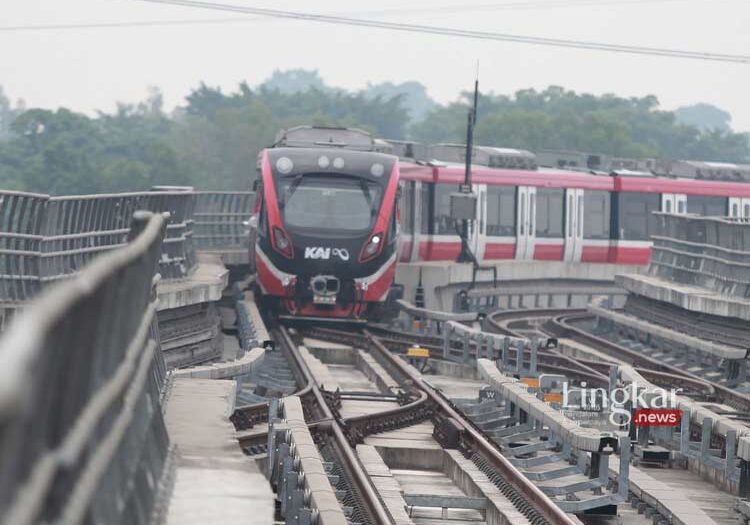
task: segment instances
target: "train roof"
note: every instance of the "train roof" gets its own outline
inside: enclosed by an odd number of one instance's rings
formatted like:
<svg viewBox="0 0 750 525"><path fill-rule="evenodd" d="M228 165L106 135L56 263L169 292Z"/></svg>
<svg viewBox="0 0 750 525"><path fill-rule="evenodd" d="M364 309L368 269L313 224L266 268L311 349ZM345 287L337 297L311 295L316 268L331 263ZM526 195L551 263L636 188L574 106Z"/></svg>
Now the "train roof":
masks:
<svg viewBox="0 0 750 525"><path fill-rule="evenodd" d="M277 135L273 147L302 147L311 148L322 147L348 149L363 151L375 151L377 144L369 132L356 128L302 125L282 130Z"/></svg>
<svg viewBox="0 0 750 525"><path fill-rule="evenodd" d="M532 170L537 168L536 157L532 152L518 149L479 145L472 148L472 164L493 167L523 169ZM452 163L464 163L466 158L466 144L442 143L429 146L427 151L428 159Z"/></svg>
<svg viewBox="0 0 750 525"><path fill-rule="evenodd" d="M736 197L750 197L750 184L739 182L716 181L657 176L651 173L621 170L610 173L601 172L596 173L550 168L540 168L536 170L522 170L495 168L473 165L472 170L472 180L474 184L521 185L555 188L578 188L591 190L654 193L674 193L679 194ZM447 164L439 166L402 162L400 166L400 171L404 179L446 183L459 185L464 182L464 166L459 164Z"/></svg>

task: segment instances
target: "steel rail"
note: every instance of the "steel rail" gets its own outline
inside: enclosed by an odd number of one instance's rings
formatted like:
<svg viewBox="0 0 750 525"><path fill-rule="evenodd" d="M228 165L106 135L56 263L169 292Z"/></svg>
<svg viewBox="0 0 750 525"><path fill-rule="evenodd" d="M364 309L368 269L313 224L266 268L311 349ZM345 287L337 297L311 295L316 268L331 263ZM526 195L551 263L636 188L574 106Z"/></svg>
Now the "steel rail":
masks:
<svg viewBox="0 0 750 525"><path fill-rule="evenodd" d="M421 375L406 363L393 354L369 331L364 330L365 335L371 343L371 348L376 350L406 377L410 378L414 386L425 392L437 409L445 415L461 423L465 430L464 437L469 445L489 461L524 498L528 503L532 504L550 525L573 525L577 522L564 512L535 485L513 466L511 462L460 413L456 410L441 396L423 381Z"/></svg>
<svg viewBox="0 0 750 525"><path fill-rule="evenodd" d="M736 408L746 412L750 410L750 396L733 390L729 388L643 354L634 351L585 331L570 324L570 321L577 321L592 318L591 314L573 314L560 316L551 319L543 326L544 330L554 335L567 337L602 351L635 367L642 367L676 376L681 376L691 380L692 384L707 383L714 389L718 397Z"/></svg>
<svg viewBox="0 0 750 525"><path fill-rule="evenodd" d="M305 395L313 397L317 404L323 417L318 420L318 428L322 431L328 431L334 440L336 449L342 456L343 461L338 465L344 470L354 485L352 489L357 492L356 496L364 503L373 523L377 525L391 523L390 518L371 483L361 466L344 433L336 422L330 409L326 403L316 381L285 327L280 327L278 332L281 337L280 344L286 347L306 379ZM327 422L331 424L320 424Z"/></svg>
<svg viewBox="0 0 750 525"><path fill-rule="evenodd" d="M561 326L560 330L564 329L575 333L574 340L578 337L582 340L586 338L583 342L598 349L603 345L610 346L617 346L624 352L628 353L627 361L631 358L635 360L643 358L641 362L628 362L640 373L646 378L650 378L660 385L676 385L690 388L697 392L710 396L716 394L720 385L630 350L571 326L563 320L569 319L581 319L591 317L586 311L578 309L570 310L561 310L562 314L556 315L557 310L540 309L536 310L504 312L495 312L487 317L487 321L493 329L507 330L512 335L520 335L512 330L501 326L498 318L505 320L511 319L518 320L526 318L537 318L552 314L551 318L544 324L553 323ZM556 354L574 364L585 367L592 371L607 375L610 364L578 358L570 358L558 352ZM544 325L539 330L550 335L564 335L562 331L545 330ZM665 370L653 369L655 365L663 366ZM540 362L544 353L540 352Z"/></svg>

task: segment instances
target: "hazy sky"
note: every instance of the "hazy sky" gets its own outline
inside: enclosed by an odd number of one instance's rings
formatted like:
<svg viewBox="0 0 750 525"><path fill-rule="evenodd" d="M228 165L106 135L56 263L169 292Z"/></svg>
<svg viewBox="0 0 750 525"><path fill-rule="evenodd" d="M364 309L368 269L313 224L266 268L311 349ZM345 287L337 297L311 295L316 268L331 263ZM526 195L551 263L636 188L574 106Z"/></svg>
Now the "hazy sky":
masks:
<svg viewBox="0 0 750 525"><path fill-rule="evenodd" d="M126 0L0 0L0 83L11 98L23 98L29 106L55 107L66 106L81 111L112 110L116 101L134 102L145 98L148 86L160 86L170 107L180 103L189 90L201 81L230 90L243 80L254 86L277 69L298 68L318 69L327 83L351 89L363 88L367 82L418 80L427 86L430 95L442 102L455 100L460 90L470 88L478 59L482 90L506 94L527 87L543 88L550 84L597 94L612 92L624 96L657 95L666 109L697 102L710 102L732 112L734 129L750 132L750 65L627 55L405 33L265 18ZM381 0L377 2L277 0L215 0L238 5L346 15L457 28L623 44L736 54L750 53L750 2L746 0L523 0ZM159 27L9 31L10 26L170 20L212 20L236 18L237 22ZM511 3L503 9L491 7Z"/></svg>

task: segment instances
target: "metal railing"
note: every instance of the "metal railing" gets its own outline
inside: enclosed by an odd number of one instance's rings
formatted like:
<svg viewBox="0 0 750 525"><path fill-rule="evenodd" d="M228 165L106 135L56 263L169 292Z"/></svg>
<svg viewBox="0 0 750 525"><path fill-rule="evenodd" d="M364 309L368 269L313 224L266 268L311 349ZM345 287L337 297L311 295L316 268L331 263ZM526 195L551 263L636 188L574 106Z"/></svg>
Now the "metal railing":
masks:
<svg viewBox="0 0 750 525"><path fill-rule="evenodd" d="M710 289L723 295L745 298L750 294L750 224L739 219L715 217L704 217L692 215L676 215L657 213L658 233L653 237L654 243L649 269L651 275L681 283Z"/></svg>
<svg viewBox="0 0 750 525"><path fill-rule="evenodd" d="M51 287L16 317L0 343L0 447L3 459L0 463L0 522L21 525L36 523L84 523L147 524L168 452L168 440L160 403L166 376L155 327L156 299L154 277L160 257L165 225L164 217L141 212L135 215L126 246L101 256L72 278Z"/></svg>
<svg viewBox="0 0 750 525"><path fill-rule="evenodd" d="M17 303L29 300L47 283L72 277L98 255L125 245L131 216L137 210L145 210L157 213L170 213L159 263L159 271L164 279L185 278L195 266L196 259L192 236L195 195L190 188L174 188L168 187L149 192L51 197L47 195L0 191L0 303Z"/></svg>
<svg viewBox="0 0 750 525"><path fill-rule="evenodd" d="M249 227L247 222L253 213L255 198L255 192L213 192L204 191L196 193L195 216L195 231L194 236L196 248L203 251L236 252L239 259L247 260L249 241Z"/></svg>
<svg viewBox="0 0 750 525"><path fill-rule="evenodd" d="M40 287L39 270L44 214L48 196L28 193L1 191L0 196L0 301L14 302L23 300L37 293Z"/></svg>

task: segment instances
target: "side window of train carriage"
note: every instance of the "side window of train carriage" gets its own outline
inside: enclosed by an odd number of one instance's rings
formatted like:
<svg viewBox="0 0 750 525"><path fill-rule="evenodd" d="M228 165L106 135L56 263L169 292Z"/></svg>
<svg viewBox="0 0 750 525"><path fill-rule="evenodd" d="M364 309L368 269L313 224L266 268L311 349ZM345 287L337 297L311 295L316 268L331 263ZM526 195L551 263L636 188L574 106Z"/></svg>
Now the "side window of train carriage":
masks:
<svg viewBox="0 0 750 525"><path fill-rule="evenodd" d="M420 196L419 194L421 208L420 233L423 234L428 234L432 233L430 230L431 221L430 217L431 213L431 197L430 199L432 184L423 182L421 185Z"/></svg>
<svg viewBox="0 0 750 525"><path fill-rule="evenodd" d="M586 190L584 194L584 224L583 237L587 239L610 239L611 210L611 196L609 192L605 191L600 191Z"/></svg>
<svg viewBox="0 0 750 525"><path fill-rule="evenodd" d="M456 225L455 220L450 217L450 195L458 190L456 185L448 184L434 184L434 217L433 232L437 235L457 235Z"/></svg>
<svg viewBox="0 0 750 525"><path fill-rule="evenodd" d="M517 216L516 205L516 200L517 188L514 186L487 186L487 209L486 232L486 236L507 236L511 237L516 236L516 220Z"/></svg>
<svg viewBox="0 0 750 525"><path fill-rule="evenodd" d="M564 229L565 217L565 201L564 190L561 188L538 188L536 192L536 236L542 238L562 238Z"/></svg>
<svg viewBox="0 0 750 525"><path fill-rule="evenodd" d="M696 214L704 216L726 216L728 209L728 198L717 196L707 196L687 195L687 211L691 214Z"/></svg>
<svg viewBox="0 0 750 525"><path fill-rule="evenodd" d="M648 240L656 232L657 220L653 213L660 211L661 195L654 193L636 193L620 192L618 196L618 213L617 222L619 230L619 239L626 240Z"/></svg>
<svg viewBox="0 0 750 525"><path fill-rule="evenodd" d="M399 215L404 212L400 209L401 207L401 203L397 201L395 205L392 211L386 238L386 243L394 243L397 239L396 234L398 230L399 226ZM398 206L398 209L395 207Z"/></svg>
<svg viewBox="0 0 750 525"><path fill-rule="evenodd" d="M411 181L405 181L402 183L399 201L400 217L401 231L405 234L412 234L414 230L414 221L412 200L414 192L414 183Z"/></svg>

